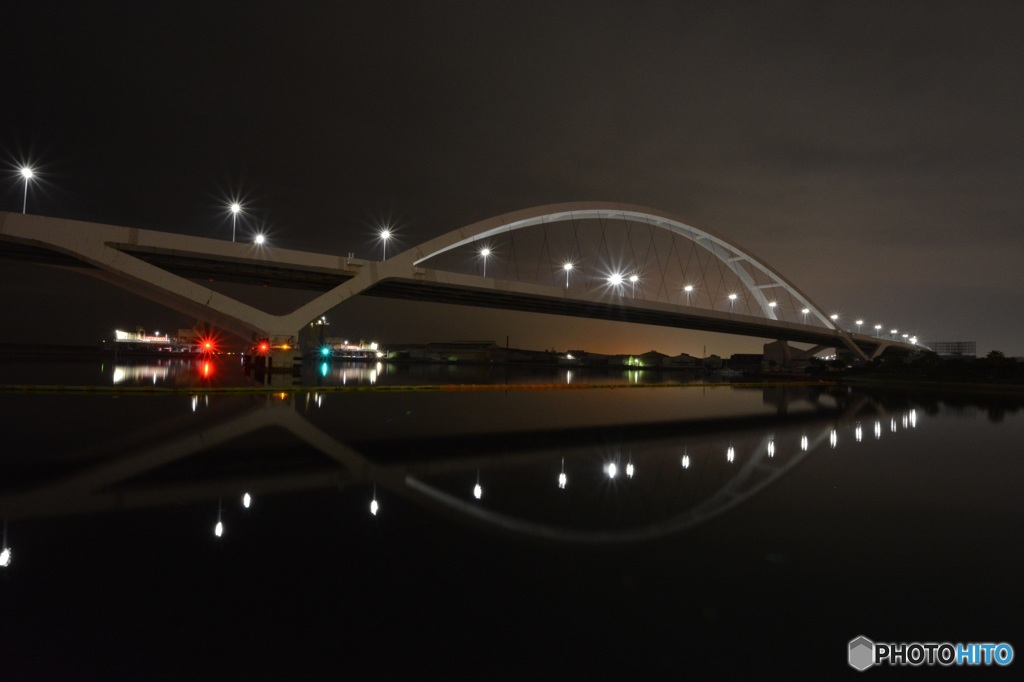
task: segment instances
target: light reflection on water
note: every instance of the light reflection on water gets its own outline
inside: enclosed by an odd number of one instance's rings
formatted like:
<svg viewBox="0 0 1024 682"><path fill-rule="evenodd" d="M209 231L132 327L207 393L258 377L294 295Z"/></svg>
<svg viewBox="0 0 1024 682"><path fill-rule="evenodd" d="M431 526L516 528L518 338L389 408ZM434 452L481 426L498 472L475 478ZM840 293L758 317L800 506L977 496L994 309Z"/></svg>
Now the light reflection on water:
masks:
<svg viewBox="0 0 1024 682"><path fill-rule="evenodd" d="M647 540L689 528L734 507L777 480L825 441L837 449L839 431L859 431L862 417L876 418L882 407L863 396L821 388L708 389L681 387L622 393L610 388L568 392L454 392L439 394L326 394L316 390L235 397L208 393L129 400L121 395L115 404L119 420L157 400L162 411L148 410L147 432L109 435L111 403L80 398L76 411L95 411L93 432L82 433L81 452L73 450L47 458L49 471L69 470L59 484L47 480L0 497L0 512L6 518L73 515L129 506L146 507L217 500L216 537L224 533L221 499L241 499L246 509L252 500L294 491L372 487L371 514L380 513L380 496L398 496L465 522L521 535L584 543ZM227 459L236 463L211 482L207 462ZM917 428L916 410L896 415L905 430ZM41 434L25 431L14 438L31 439L47 448ZM168 468L175 470L172 484L161 480Z"/></svg>
<svg viewBox="0 0 1024 682"><path fill-rule="evenodd" d="M502 662L504 672L521 678L550 664L552 641L567 658L563 677L585 670L591 677L714 678L722 660L756 674L768 659L781 670L793 662L770 653L799 639L802 661L847 670L844 644L858 634L926 639L935 626L957 639L1010 638L1024 602L1018 585L1024 559L1007 543L1024 511L1017 487L1023 478L1021 401L875 395L822 387L687 387L403 392L326 390L334 383L301 390L239 395L187 390L169 395L135 395L130 391L54 394L0 393L6 447L0 460L0 512L7 521L0 561L0 587L6 611L20 626L6 629L7 665L28 672L40 661L31 649L45 631L49 645L67 652L77 645L125 678L158 657L177 678L189 678L189 653L215 642L232 660L221 676L318 677L311 661L336 671L338 640L366 657L350 664L360 677L416 679L451 670L452 658ZM935 599L965 575L986 575L965 601ZM91 626L54 632L52 613L81 614ZM623 644L594 657L592 644L611 633ZM79 651L56 678L71 678L88 655ZM415 384L383 367L374 380ZM473 643L455 657L430 653L451 650L453 641ZM544 377L506 375L499 382L537 383ZM110 655L101 654L110 636L127 644ZM548 382L564 388L567 376L560 369ZM282 662L280 650L304 652Z"/></svg>

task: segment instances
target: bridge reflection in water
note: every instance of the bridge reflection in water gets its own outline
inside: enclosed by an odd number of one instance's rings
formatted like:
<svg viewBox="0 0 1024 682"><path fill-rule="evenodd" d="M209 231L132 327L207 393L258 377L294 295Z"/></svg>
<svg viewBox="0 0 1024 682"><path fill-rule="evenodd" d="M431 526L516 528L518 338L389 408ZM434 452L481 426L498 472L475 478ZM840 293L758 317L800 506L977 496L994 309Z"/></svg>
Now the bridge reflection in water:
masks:
<svg viewBox="0 0 1024 682"><path fill-rule="evenodd" d="M159 402L170 415L141 432L72 450L34 471L23 465L5 475L8 484L0 496L0 517L13 521L192 503L210 505L210 525L228 534L244 499L260 504L281 493L353 488L365 490L366 514L385 514L398 497L466 524L544 541L592 544L616 544L650 540L686 530L739 506L773 484L814 453L917 425L915 409L892 414L866 397L816 388L711 389L725 395L746 395L745 407L732 416L713 416L687 406L686 396L701 392L698 388L622 389L654 395L660 403L678 404L637 424L636 415L623 412L622 422L608 422L601 411L586 412L596 398L609 399L612 389L586 389L556 396L568 415L545 423L546 404L539 396L518 395L513 404L503 392L415 395L306 392L239 397L203 394L134 399Z"/></svg>

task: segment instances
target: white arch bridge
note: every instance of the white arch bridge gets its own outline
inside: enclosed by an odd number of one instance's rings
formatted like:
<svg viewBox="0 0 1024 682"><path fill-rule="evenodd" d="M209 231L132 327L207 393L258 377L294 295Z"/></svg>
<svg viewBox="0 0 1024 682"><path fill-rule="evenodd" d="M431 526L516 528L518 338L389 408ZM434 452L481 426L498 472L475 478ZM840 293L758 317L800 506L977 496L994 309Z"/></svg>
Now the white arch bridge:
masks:
<svg viewBox="0 0 1024 682"><path fill-rule="evenodd" d="M718 332L802 343L849 352L864 361L890 348L912 350L913 344L845 331L803 292L759 258L730 241L657 210L617 203L584 202L543 206L491 218L448 233L382 261L375 261L131 228L0 212L0 255L80 270L246 339L295 340L300 329L357 294L506 309ZM215 291L206 284L210 279L316 290L319 295L285 315L274 315Z"/></svg>

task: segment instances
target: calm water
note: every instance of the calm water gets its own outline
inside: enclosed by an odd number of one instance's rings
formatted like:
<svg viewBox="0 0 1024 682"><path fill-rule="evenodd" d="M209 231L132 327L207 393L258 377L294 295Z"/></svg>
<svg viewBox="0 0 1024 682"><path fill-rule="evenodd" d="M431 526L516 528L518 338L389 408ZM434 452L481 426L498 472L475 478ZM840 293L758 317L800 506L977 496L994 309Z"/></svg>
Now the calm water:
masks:
<svg viewBox="0 0 1024 682"><path fill-rule="evenodd" d="M0 573L2 679L465 679L580 678L731 679L817 672L823 678L856 673L846 664L846 644L858 634L880 641L1007 641L1024 652L1022 554L1017 540L1024 515L1021 400L861 393L844 389L656 385L687 376L473 368L344 366L307 367L306 389L252 394L203 393L202 386L246 386L240 367L226 359L214 364L98 361L0 364L0 384L178 387L174 392L0 393L5 442L0 462L0 507L12 560ZM493 391L338 391L337 386L448 384L495 384ZM520 385L582 383L602 385L578 390L522 390Z"/></svg>

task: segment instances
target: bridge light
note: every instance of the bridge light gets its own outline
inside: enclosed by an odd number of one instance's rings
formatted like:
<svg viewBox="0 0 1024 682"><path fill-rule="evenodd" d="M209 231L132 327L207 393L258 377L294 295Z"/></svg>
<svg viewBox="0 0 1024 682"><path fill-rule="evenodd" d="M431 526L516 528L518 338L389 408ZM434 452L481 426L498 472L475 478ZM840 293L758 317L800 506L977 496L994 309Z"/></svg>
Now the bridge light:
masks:
<svg viewBox="0 0 1024 682"><path fill-rule="evenodd" d="M561 489L565 489L567 484L567 476L564 471L559 474L558 479L558 487Z"/></svg>
<svg viewBox="0 0 1024 682"><path fill-rule="evenodd" d="M257 233L254 240L255 245L260 246L264 245L266 240L265 236L261 233Z"/></svg>
<svg viewBox="0 0 1024 682"><path fill-rule="evenodd" d="M737 300L738 296L738 295L734 293L730 293L728 296L728 299L730 303L730 310L732 310L735 302Z"/></svg>
<svg viewBox="0 0 1024 682"><path fill-rule="evenodd" d="M770 308L774 308L778 305L776 301L771 301L767 304Z"/></svg>
<svg viewBox="0 0 1024 682"><path fill-rule="evenodd" d="M389 228L385 227L380 230L378 234L379 238L382 243L382 261L386 259L386 249L388 240L392 237L392 233Z"/></svg>
<svg viewBox="0 0 1024 682"><path fill-rule="evenodd" d="M860 333L862 324L863 324L863 319L859 319L855 321L855 323L857 327L858 334Z"/></svg>
<svg viewBox="0 0 1024 682"><path fill-rule="evenodd" d="M247 509L250 508L252 499L250 494L247 491L243 496L242 501L243 507Z"/></svg>
<svg viewBox="0 0 1024 682"><path fill-rule="evenodd" d="M487 260L492 253L490 247L484 247L478 252L483 260L483 277L486 277Z"/></svg>
<svg viewBox="0 0 1024 682"><path fill-rule="evenodd" d="M688 284L683 287L683 291L687 294L687 305L689 305L691 295L694 290L694 286L692 284Z"/></svg>
<svg viewBox="0 0 1024 682"><path fill-rule="evenodd" d="M635 294L636 284L640 279L637 274L632 274L629 279L632 285L632 297L635 298Z"/></svg>
<svg viewBox="0 0 1024 682"><path fill-rule="evenodd" d="M839 319L839 315L837 314L832 314L830 317L830 319L834 322L838 320Z"/></svg>
<svg viewBox="0 0 1024 682"><path fill-rule="evenodd" d="M876 332L876 337L879 337L882 326L881 324L876 324L874 328L875 328Z"/></svg>
<svg viewBox="0 0 1024 682"><path fill-rule="evenodd" d="M624 279L623 275L617 272L613 272L607 279L608 285L616 288L617 289L622 286Z"/></svg>
<svg viewBox="0 0 1024 682"><path fill-rule="evenodd" d="M236 242L236 231L237 217L240 212L242 212L242 206L237 201L231 203L228 208L232 215L232 242Z"/></svg>
<svg viewBox="0 0 1024 682"><path fill-rule="evenodd" d="M805 316L809 314L810 312L811 311L807 308L804 308L800 310L801 314Z"/></svg>
<svg viewBox="0 0 1024 682"><path fill-rule="evenodd" d="M898 333L898 329L894 329L896 328L892 329L891 328L890 334L895 337Z"/></svg>
<svg viewBox="0 0 1024 682"><path fill-rule="evenodd" d="M473 490L473 495L475 499L480 500L482 497L482 488L480 483L475 483Z"/></svg>
<svg viewBox="0 0 1024 682"><path fill-rule="evenodd" d="M571 272L574 268L574 264L571 262L566 262L562 265L566 275L566 287L569 288L569 276Z"/></svg>
<svg viewBox="0 0 1024 682"><path fill-rule="evenodd" d="M34 170L28 166L23 166L19 168L19 172L24 181L23 214L26 214L27 200L27 195L29 183L35 176Z"/></svg>
<svg viewBox="0 0 1024 682"><path fill-rule="evenodd" d="M614 479L617 474L618 469L617 466L613 461L606 466L605 470L607 474L610 479Z"/></svg>

